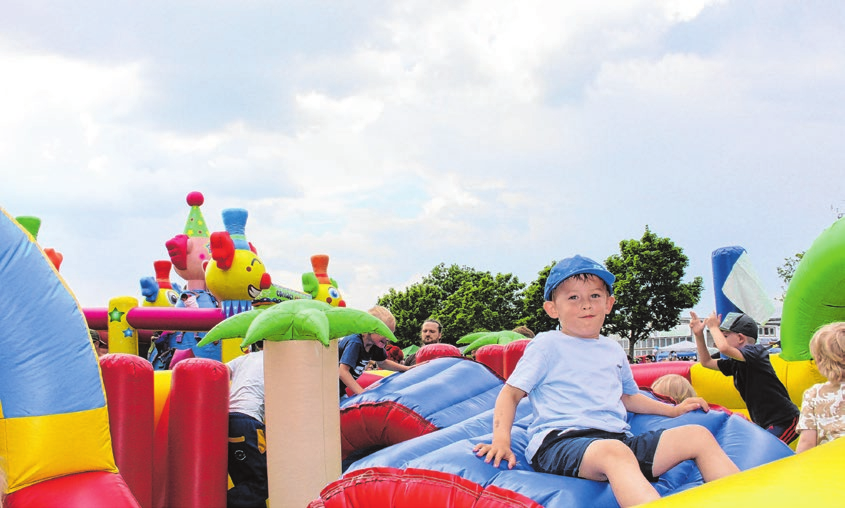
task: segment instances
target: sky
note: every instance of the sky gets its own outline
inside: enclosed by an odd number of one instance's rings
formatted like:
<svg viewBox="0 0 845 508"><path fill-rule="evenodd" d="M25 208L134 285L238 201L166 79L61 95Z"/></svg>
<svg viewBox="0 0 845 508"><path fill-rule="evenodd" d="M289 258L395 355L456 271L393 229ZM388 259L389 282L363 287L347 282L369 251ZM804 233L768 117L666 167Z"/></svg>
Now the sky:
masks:
<svg viewBox="0 0 845 508"><path fill-rule="evenodd" d="M316 1L243 0L57 1L5 0L0 25L0 205L9 215L40 217L39 243L63 253L61 273L83 307L105 307L111 297L140 295L139 278L153 275L153 261L168 258L164 242L183 231L188 214L187 193L200 190L206 198L202 210L211 231L223 231L222 209L243 207L250 214L245 231L277 284L299 290L312 254L329 254L329 268L350 307L367 309L392 287L400 291L443 263L514 275L529 284L548 263L578 253L601 261L618 252L620 240L641 238L646 227L682 248L691 261L684 281L700 275L706 284L698 312L714 309L711 253L722 246L743 246L767 291L774 299L784 291L776 268L809 246L845 209L845 3L828 1L743 0L638 0L605 2L464 0Z"/></svg>

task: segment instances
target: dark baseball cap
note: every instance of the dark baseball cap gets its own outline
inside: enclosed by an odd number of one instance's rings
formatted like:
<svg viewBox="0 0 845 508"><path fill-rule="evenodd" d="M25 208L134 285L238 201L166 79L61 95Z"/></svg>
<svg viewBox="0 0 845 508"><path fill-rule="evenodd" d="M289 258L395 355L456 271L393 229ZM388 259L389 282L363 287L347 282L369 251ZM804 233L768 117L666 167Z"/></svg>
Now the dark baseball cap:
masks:
<svg viewBox="0 0 845 508"><path fill-rule="evenodd" d="M551 270L545 284L544 297L545 301L550 301L552 293L556 287L569 277L580 274L590 274L598 276L607 284L610 294L613 295L613 284L615 280L615 276L604 268L604 266L591 259L578 255L561 260Z"/></svg>
<svg viewBox="0 0 845 508"><path fill-rule="evenodd" d="M758 336L758 325L751 317L743 313L732 312L727 314L720 326L720 330L739 333L756 340Z"/></svg>

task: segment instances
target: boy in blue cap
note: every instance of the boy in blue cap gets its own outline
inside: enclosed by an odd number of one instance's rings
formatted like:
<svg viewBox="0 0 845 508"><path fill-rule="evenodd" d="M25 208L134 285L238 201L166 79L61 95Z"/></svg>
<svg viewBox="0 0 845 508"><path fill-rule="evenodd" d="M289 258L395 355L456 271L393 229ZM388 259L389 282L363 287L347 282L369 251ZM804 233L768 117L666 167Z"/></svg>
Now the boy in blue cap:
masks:
<svg viewBox="0 0 845 508"><path fill-rule="evenodd" d="M615 277L600 264L588 258L577 255L560 261L553 267L546 282L544 309L549 316L560 321L560 329L538 334L531 342L497 398L494 412L492 444L480 443L474 447L475 453L497 467L505 461L511 469L517 462L511 447L511 432L517 405L527 395L535 417L528 428L529 442L524 454L535 471L608 482L619 504L627 507L658 499L659 495L650 482L656 482L660 474L689 458L695 461L705 481L711 481L739 471L708 430L700 425L688 425L631 436L626 418L628 412L653 414L675 417L696 409L710 410L702 398L692 397L675 406L662 403L642 394L635 383L625 352L616 342L599 334L605 319L613 305L612 287Z"/></svg>

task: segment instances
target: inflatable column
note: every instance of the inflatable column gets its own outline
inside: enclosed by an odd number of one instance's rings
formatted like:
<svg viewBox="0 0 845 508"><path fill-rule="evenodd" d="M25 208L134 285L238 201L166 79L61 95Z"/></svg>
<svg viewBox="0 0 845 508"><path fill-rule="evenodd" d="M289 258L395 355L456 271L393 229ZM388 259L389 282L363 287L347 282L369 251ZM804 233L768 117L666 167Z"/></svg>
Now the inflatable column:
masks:
<svg viewBox="0 0 845 508"><path fill-rule="evenodd" d="M714 250L711 257L712 261L716 313L724 317L731 312L742 312L737 306L732 303L724 293L722 289L734 265L741 255L746 251L743 247L737 246L729 246Z"/></svg>
<svg viewBox="0 0 845 508"><path fill-rule="evenodd" d="M182 361L173 369L169 413L168 447L167 506L185 508L226 508L229 387L228 367L214 360L193 358Z"/></svg>
<svg viewBox="0 0 845 508"><path fill-rule="evenodd" d="M152 508L152 469L154 422L154 386L152 365L141 357L124 354L108 354L99 359L108 402L108 409L112 441L116 464L133 494L143 508Z"/></svg>
<svg viewBox="0 0 845 508"><path fill-rule="evenodd" d="M139 356L138 341L138 331L129 324L127 316L130 310L138 306L139 302L135 297L124 296L113 298L109 301L108 310L108 333L109 353L125 353Z"/></svg>
<svg viewBox="0 0 845 508"><path fill-rule="evenodd" d="M302 508L319 496L321 489L341 476L341 455L338 386L338 341L333 339L328 348L316 340L295 340L280 342L266 342L264 350L268 476L270 505L274 508Z"/></svg>

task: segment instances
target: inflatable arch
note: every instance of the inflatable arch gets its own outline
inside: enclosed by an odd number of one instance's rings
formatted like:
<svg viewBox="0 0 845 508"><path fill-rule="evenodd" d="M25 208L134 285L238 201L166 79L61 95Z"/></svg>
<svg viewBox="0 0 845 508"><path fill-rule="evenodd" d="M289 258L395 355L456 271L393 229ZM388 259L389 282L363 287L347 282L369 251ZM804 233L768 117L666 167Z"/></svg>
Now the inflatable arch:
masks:
<svg viewBox="0 0 845 508"><path fill-rule="evenodd" d="M0 327L6 331L0 338L3 353L0 358L0 455L5 463L8 483L6 505L12 507L55 505L99 507L113 506L132 507L140 506L117 471L112 448L107 404L96 353L77 302L54 266L29 233L4 210L0 209L0 306L5 310L0 316ZM49 348L37 344L50 344Z"/></svg>

